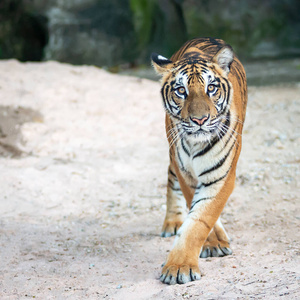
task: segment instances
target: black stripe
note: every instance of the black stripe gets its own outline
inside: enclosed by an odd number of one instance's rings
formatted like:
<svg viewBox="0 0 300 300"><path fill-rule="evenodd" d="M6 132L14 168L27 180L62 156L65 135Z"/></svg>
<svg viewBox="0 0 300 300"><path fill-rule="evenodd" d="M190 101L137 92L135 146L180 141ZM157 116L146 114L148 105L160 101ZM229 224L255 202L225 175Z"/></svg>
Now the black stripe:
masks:
<svg viewBox="0 0 300 300"><path fill-rule="evenodd" d="M179 188L169 187L174 191L180 191L181 193L181 188Z"/></svg>
<svg viewBox="0 0 300 300"><path fill-rule="evenodd" d="M204 197L206 198L201 198L195 202L193 202L191 207L189 213L191 212L195 205L201 201L212 199L214 197Z"/></svg>
<svg viewBox="0 0 300 300"><path fill-rule="evenodd" d="M169 168L169 173L176 178L177 178L176 174Z"/></svg>
<svg viewBox="0 0 300 300"><path fill-rule="evenodd" d="M192 176L190 172L186 169L185 168L183 163L179 152L177 148L176 151L177 149L177 153L180 165L181 165L180 167L181 171L182 171L186 173L190 176Z"/></svg>
<svg viewBox="0 0 300 300"><path fill-rule="evenodd" d="M189 86L192 82L193 84L193 76L191 76L188 78L188 82L187 82Z"/></svg>
<svg viewBox="0 0 300 300"><path fill-rule="evenodd" d="M173 175L174 177L172 181L169 177L168 180L168 187L169 187L174 191L178 191L176 192L180 191L181 193L181 189L180 187L178 188L174 188L174 181L178 182L178 181L175 174L171 171L170 170L170 174L171 172L175 175Z"/></svg>
<svg viewBox="0 0 300 300"><path fill-rule="evenodd" d="M202 76L198 76L198 80L203 84L205 84L205 82Z"/></svg>
<svg viewBox="0 0 300 300"><path fill-rule="evenodd" d="M229 82L226 80L227 88L227 96L226 99L228 105L229 102L230 94L231 90Z"/></svg>
<svg viewBox="0 0 300 300"><path fill-rule="evenodd" d="M227 145L231 139L232 136L234 136L234 133L238 124L238 120L235 124L235 125L233 129L233 133L232 134L230 133L229 137L225 144L224 148L226 148ZM232 128L229 129L232 130Z"/></svg>
<svg viewBox="0 0 300 300"><path fill-rule="evenodd" d="M235 144L235 140L234 142L225 156L215 165L211 168L201 173L198 177L199 177L215 170L219 168L223 165L227 158L230 154Z"/></svg>
<svg viewBox="0 0 300 300"><path fill-rule="evenodd" d="M169 85L172 86L176 83L176 80L175 79L171 81Z"/></svg>
<svg viewBox="0 0 300 300"><path fill-rule="evenodd" d="M171 86L167 85L164 90L164 98L167 98L168 96L169 91L170 87Z"/></svg>
<svg viewBox="0 0 300 300"><path fill-rule="evenodd" d="M206 67L207 67L207 62L197 56L191 56L193 57L188 57L181 60L180 65L177 66L176 71L178 72L182 70L182 69L189 68L186 70L192 72L192 67L196 67L193 65L197 65L197 68L201 67L199 66ZM188 70L189 69L191 70Z"/></svg>
<svg viewBox="0 0 300 300"><path fill-rule="evenodd" d="M222 89L224 92L224 99L221 104L221 108L219 114L223 113L226 109L229 102L230 94L230 89L231 91L230 86L228 80L224 79L225 83L221 83ZM226 103L226 106L223 105Z"/></svg>
<svg viewBox="0 0 300 300"><path fill-rule="evenodd" d="M179 115L181 111L180 108L174 99L172 98L169 99L168 95L170 88L170 87L167 82L162 86L161 92L163 100L163 104L167 112L176 118L176 116L175 114L177 110L177 117L179 120L178 115ZM175 104L177 106L175 106L171 104ZM174 83L175 83L175 81L171 81Z"/></svg>
<svg viewBox="0 0 300 300"><path fill-rule="evenodd" d="M183 139L181 139L181 144L184 151L189 157L190 155L190 154L188 150L184 144Z"/></svg>
<svg viewBox="0 0 300 300"><path fill-rule="evenodd" d="M177 101L176 102L176 98L173 98L172 96L170 97L172 101L176 104L176 109L178 109L179 105ZM181 97L181 99L182 99L182 98Z"/></svg>
<svg viewBox="0 0 300 300"><path fill-rule="evenodd" d="M225 78L224 81L225 79L225 83L221 83L222 88L224 92L224 98L221 104L220 103L221 108L219 114L223 113L227 106L229 102L230 91L230 87L228 82ZM224 105L226 102L226 106Z"/></svg>
<svg viewBox="0 0 300 300"><path fill-rule="evenodd" d="M201 150L193 156L193 160L194 159L199 156L201 156L205 154L210 150L212 149L214 145L218 142L219 138L217 137L215 137L211 143L203 149Z"/></svg>
<svg viewBox="0 0 300 300"><path fill-rule="evenodd" d="M166 108L168 104L169 110L168 108L169 112L173 112L173 110L174 106L172 106L168 98L165 99L166 106Z"/></svg>
<svg viewBox="0 0 300 300"><path fill-rule="evenodd" d="M228 104L227 98L228 100L228 95L225 84L223 83L221 83L222 89L223 87L224 94L224 98L221 104L220 105L221 108L219 114L223 112L224 108L224 103L227 102Z"/></svg>
<svg viewBox="0 0 300 300"><path fill-rule="evenodd" d="M166 96L168 92L169 88L170 87L166 84L168 83L165 83L162 88L161 92L163 100L163 102L164 106L167 111L170 111L170 107L168 107L168 105L171 106L170 105L167 101L167 96Z"/></svg>
<svg viewBox="0 0 300 300"><path fill-rule="evenodd" d="M183 163L179 152L177 148L177 153L179 161L181 165L181 169L185 171L184 164Z"/></svg>
<svg viewBox="0 0 300 300"><path fill-rule="evenodd" d="M169 185L173 186L174 184L172 180L170 179L168 179L168 181Z"/></svg>
<svg viewBox="0 0 300 300"><path fill-rule="evenodd" d="M169 112L170 117L171 117L178 120L182 121L182 118L177 115L171 114ZM180 109L180 111L181 111L181 110Z"/></svg>
<svg viewBox="0 0 300 300"><path fill-rule="evenodd" d="M233 68L236 76L237 78L242 79L240 80L244 83L246 81L245 79L244 72L241 72L241 71L238 65Z"/></svg>
<svg viewBox="0 0 300 300"><path fill-rule="evenodd" d="M163 87L162 85L161 93L164 98L165 88L168 92L169 86L167 81L166 83L164 83Z"/></svg>
<svg viewBox="0 0 300 300"><path fill-rule="evenodd" d="M229 172L230 168L231 169L231 165L230 167L228 170L225 174L226 175L224 175L217 179L211 182L207 183L203 183L201 184L205 187L207 187L216 183L220 181L226 177Z"/></svg>
<svg viewBox="0 0 300 300"><path fill-rule="evenodd" d="M196 190L201 188L201 184L197 186L190 186L191 188Z"/></svg>
<svg viewBox="0 0 300 300"><path fill-rule="evenodd" d="M184 70L185 72L189 71L184 69L187 67L187 62L182 62L182 64L180 64L180 65L177 69L176 71L179 73L183 72ZM175 79L174 82L175 84ZM172 82L171 84L173 85Z"/></svg>

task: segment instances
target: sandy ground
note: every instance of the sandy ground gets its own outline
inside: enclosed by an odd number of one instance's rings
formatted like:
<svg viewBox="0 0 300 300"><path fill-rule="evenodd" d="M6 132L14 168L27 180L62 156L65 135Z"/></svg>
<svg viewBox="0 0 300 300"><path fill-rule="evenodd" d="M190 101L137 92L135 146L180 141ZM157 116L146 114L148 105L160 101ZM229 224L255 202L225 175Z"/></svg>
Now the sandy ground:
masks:
<svg viewBox="0 0 300 300"><path fill-rule="evenodd" d="M160 238L160 232L166 208L165 203L168 157L168 148L164 131L164 115L159 92L159 83L148 80L110 74L95 67L65 65L54 62L23 64L13 60L0 62L0 171L1 175L0 196L0 299L241 299L300 299L299 237L300 109L300 84L249 88L249 101L242 153L239 163L236 188L223 213L223 222L232 239L233 255L222 258L198 259L203 276L201 280L183 285L167 286L158 281L162 264L173 243L173 238Z"/></svg>

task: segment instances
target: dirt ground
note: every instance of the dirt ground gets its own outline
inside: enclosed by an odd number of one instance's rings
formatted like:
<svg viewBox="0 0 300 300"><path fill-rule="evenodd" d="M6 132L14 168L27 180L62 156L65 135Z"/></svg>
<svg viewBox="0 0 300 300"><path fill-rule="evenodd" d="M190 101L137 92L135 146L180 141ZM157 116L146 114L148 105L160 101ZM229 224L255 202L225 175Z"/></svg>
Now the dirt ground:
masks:
<svg viewBox="0 0 300 300"><path fill-rule="evenodd" d="M0 196L0 299L271 299L300 299L299 235L300 111L300 83L249 88L249 102L241 155L238 166L236 187L223 212L223 223L232 239L233 255L221 258L198 259L203 274L201 280L182 285L168 286L159 281L161 266L172 246L173 238L160 238L160 232L166 208L165 201L168 159L168 147L164 131L164 115L159 90L159 83L149 80L111 74L95 67L66 65L53 62L23 64L13 60L0 61L0 171L1 175Z"/></svg>

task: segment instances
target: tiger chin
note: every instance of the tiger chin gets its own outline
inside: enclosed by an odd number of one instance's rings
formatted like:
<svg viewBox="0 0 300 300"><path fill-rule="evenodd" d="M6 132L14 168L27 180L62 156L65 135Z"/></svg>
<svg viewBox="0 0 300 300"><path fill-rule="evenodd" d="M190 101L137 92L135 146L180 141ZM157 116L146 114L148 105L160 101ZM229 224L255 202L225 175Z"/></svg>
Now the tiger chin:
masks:
<svg viewBox="0 0 300 300"><path fill-rule="evenodd" d="M173 248L170 252L162 269L160 280L167 284L181 284L200 279L201 275L197 258L218 257L232 254L229 244L229 238L220 220L220 216L228 198L234 189L237 163L241 149L242 141L242 132L247 102L247 87L245 71L241 63L235 55L232 48L222 40L209 38L198 38L189 41L169 59L155 53L151 54L152 64L157 73L161 75L163 105L166 111L165 126L170 149L169 153L170 161L168 172L167 199L167 208L161 236L166 237L176 235Z"/></svg>

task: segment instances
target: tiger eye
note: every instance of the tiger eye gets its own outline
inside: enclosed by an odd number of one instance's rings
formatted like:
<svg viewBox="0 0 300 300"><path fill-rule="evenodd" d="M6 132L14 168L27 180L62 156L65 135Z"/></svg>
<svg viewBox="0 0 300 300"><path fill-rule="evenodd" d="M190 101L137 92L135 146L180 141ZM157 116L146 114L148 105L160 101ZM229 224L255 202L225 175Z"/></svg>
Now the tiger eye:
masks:
<svg viewBox="0 0 300 300"><path fill-rule="evenodd" d="M214 91L216 87L214 85L210 84L211 85L208 85L207 89L209 92L213 92Z"/></svg>
<svg viewBox="0 0 300 300"><path fill-rule="evenodd" d="M185 88L183 87L179 87L177 90L179 94L185 94Z"/></svg>

